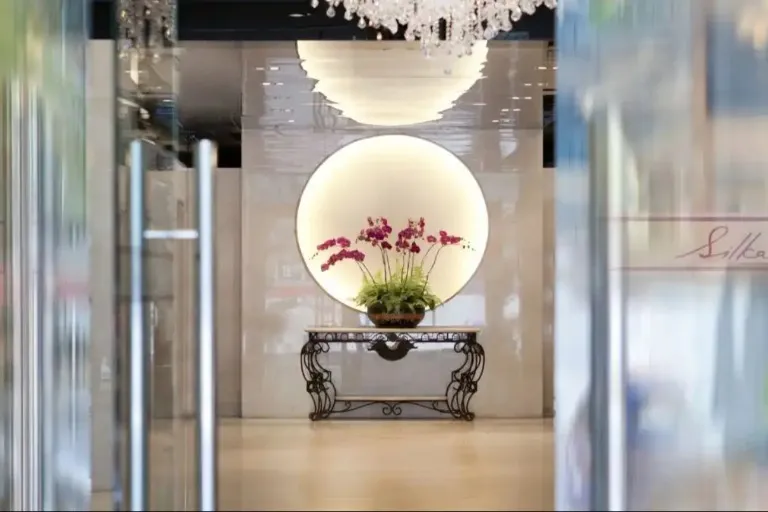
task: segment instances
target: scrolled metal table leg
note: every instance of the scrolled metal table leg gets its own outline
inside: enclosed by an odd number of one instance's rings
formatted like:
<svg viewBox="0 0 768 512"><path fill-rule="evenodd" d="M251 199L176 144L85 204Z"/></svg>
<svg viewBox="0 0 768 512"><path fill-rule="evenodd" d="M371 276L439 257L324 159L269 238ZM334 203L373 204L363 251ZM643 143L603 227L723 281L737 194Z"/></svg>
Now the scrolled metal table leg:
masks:
<svg viewBox="0 0 768 512"><path fill-rule="evenodd" d="M332 381L332 372L323 367L319 360L321 354L329 352L329 346L328 342L309 339L303 346L300 355L302 374L306 382L306 390L313 402L313 410L309 415L309 419L313 421L328 418L334 409L336 400L336 388Z"/></svg>
<svg viewBox="0 0 768 512"><path fill-rule="evenodd" d="M461 366L452 372L451 379L446 392L448 409L454 418L470 421L474 420L475 414L469 410L470 401L478 389L478 383L484 371L485 356L483 347L474 339L457 341L454 346L455 352L464 354L464 360Z"/></svg>

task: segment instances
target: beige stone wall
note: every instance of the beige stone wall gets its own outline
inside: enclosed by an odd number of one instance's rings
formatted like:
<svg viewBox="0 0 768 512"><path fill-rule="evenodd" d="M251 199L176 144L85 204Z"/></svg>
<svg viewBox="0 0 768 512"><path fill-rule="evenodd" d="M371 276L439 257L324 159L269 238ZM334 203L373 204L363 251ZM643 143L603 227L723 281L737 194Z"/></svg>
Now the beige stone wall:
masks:
<svg viewBox="0 0 768 512"><path fill-rule="evenodd" d="M491 231L489 243L481 268L464 293L436 312L437 322L446 325L469 322L482 326L481 340L487 352L486 370L473 406L479 417L539 417L553 408L552 303L547 293L552 287L553 214L543 214L552 207L552 170L542 170L541 131L532 130L501 133L495 129L448 135L442 132L413 129L403 132L440 143L458 155L476 174L488 202ZM243 133L242 221L242 380L242 407L244 417L305 418L311 407L299 369L299 354L307 325L357 325L359 317L328 299L306 273L293 235L295 210L304 184L313 170L333 150L363 135L298 129L279 133L249 129ZM374 355L349 347L330 354L328 363L342 394L430 395L443 392L451 371L459 362L451 347L435 351L419 350L398 363L383 363Z"/></svg>

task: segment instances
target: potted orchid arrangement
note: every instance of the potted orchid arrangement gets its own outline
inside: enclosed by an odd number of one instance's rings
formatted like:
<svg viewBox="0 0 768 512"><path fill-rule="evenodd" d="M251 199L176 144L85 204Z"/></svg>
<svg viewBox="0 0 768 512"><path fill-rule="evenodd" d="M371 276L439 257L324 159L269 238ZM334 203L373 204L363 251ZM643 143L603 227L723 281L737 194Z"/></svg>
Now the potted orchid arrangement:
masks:
<svg viewBox="0 0 768 512"><path fill-rule="evenodd" d="M443 230L431 235L426 232L426 223L423 217L418 220L409 219L406 226L396 233L385 217L374 218L368 217L366 226L352 239L343 236L329 239L318 245L315 256L334 250L321 265L321 271L326 272L336 265L345 262L358 265L363 281L360 289L354 300L357 305L366 308L368 317L377 328L414 328L422 321L427 310L434 309L442 303L441 299L433 293L430 287L430 278L442 251L449 247L474 250L466 240L461 237L452 235ZM381 269L373 273L366 262L369 257L380 257Z"/></svg>

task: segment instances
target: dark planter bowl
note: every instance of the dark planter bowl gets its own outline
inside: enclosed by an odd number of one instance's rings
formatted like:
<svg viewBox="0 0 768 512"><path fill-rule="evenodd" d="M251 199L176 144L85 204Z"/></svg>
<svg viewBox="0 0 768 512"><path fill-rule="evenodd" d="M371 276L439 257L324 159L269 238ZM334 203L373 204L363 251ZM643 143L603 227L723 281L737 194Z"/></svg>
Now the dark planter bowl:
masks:
<svg viewBox="0 0 768 512"><path fill-rule="evenodd" d="M410 313L395 313L387 312L385 308L381 305L373 305L367 308L367 316L376 328L412 329L417 327L423 321L426 312L424 308L418 307L414 307L414 312Z"/></svg>

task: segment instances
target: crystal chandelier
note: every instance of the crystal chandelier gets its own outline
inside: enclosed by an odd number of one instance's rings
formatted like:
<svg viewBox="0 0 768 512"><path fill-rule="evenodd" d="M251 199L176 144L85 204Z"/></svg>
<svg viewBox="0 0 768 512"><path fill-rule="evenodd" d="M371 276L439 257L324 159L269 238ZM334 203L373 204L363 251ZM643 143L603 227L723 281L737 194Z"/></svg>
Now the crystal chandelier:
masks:
<svg viewBox="0 0 768 512"><path fill-rule="evenodd" d="M326 14L330 17L335 17L337 8L343 5L345 19L351 21L357 15L359 28L386 29L394 35L401 31L408 42L419 39L423 50L428 56L433 52L442 52L457 56L468 55L476 41L493 39L499 32L512 30L512 22L516 22L525 14L533 14L542 3L552 10L557 6L557 0L324 0L328 6ZM311 0L313 7L318 7L321 0Z"/></svg>
<svg viewBox="0 0 768 512"><path fill-rule="evenodd" d="M118 0L118 41L121 56L125 56L134 50L143 53L148 51L157 56L159 50L167 46L171 46L175 43L176 33L176 18L177 0Z"/></svg>

